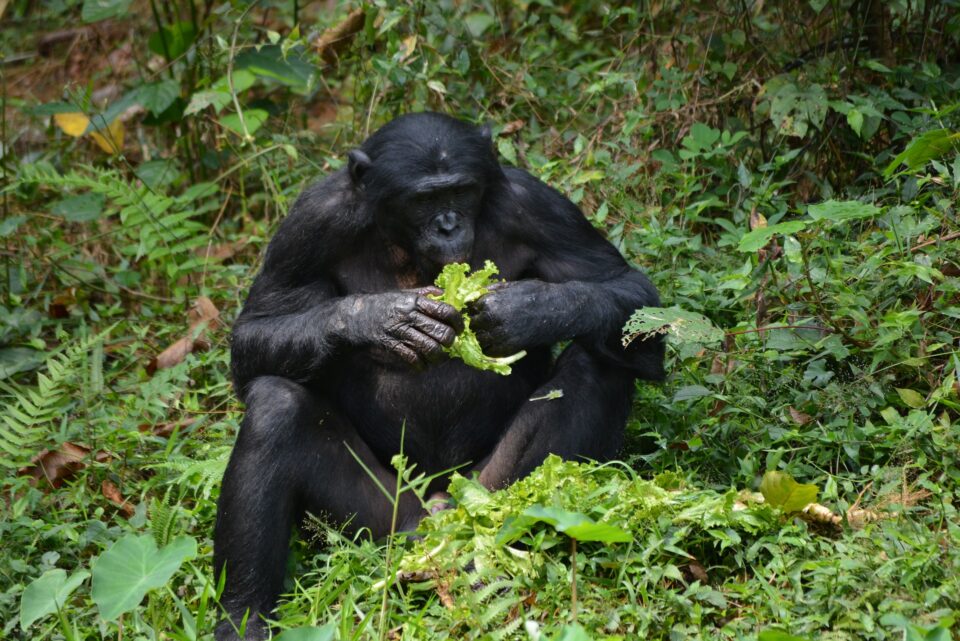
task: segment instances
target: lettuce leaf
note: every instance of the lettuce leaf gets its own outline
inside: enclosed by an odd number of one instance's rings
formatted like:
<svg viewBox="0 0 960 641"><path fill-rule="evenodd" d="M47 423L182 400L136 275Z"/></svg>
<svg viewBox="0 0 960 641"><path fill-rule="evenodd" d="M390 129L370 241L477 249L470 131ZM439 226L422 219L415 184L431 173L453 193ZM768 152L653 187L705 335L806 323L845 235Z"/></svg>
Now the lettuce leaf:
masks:
<svg viewBox="0 0 960 641"><path fill-rule="evenodd" d="M478 369L493 371L502 375L509 375L513 369L509 366L527 354L524 350L507 357L492 357L484 354L476 336L470 326L470 317L463 310L466 304L476 300L489 293L488 286L495 282L493 277L500 272L492 261L487 260L483 268L479 269L468 275L470 265L463 263L453 263L446 265L435 281L435 285L443 290L442 295L431 297L449 304L462 313L465 327L450 347L444 349L451 357L459 358L469 365Z"/></svg>

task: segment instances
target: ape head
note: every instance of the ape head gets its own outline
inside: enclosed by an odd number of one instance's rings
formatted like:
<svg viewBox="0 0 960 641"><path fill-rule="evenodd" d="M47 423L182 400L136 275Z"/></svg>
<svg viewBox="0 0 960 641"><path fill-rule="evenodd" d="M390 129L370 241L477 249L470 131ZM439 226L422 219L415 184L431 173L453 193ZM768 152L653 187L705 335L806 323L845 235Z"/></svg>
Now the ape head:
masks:
<svg viewBox="0 0 960 641"><path fill-rule="evenodd" d="M475 224L481 213L487 190L503 176L493 151L489 128L475 127L445 115L434 113L416 113L397 118L373 134L360 148L349 153L349 172L355 187L361 190L363 199L372 209L376 225L388 240L406 251L424 271L434 273L447 263L468 261L473 248Z"/></svg>

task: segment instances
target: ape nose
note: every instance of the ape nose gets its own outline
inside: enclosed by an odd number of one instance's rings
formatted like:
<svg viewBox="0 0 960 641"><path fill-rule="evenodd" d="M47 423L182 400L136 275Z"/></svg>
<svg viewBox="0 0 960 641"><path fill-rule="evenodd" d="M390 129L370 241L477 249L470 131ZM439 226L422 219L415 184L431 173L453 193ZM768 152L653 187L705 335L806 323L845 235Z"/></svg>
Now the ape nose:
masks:
<svg viewBox="0 0 960 641"><path fill-rule="evenodd" d="M434 224L437 231L442 235L447 236L451 236L460 229L460 215L452 211L447 211L436 216L434 220Z"/></svg>

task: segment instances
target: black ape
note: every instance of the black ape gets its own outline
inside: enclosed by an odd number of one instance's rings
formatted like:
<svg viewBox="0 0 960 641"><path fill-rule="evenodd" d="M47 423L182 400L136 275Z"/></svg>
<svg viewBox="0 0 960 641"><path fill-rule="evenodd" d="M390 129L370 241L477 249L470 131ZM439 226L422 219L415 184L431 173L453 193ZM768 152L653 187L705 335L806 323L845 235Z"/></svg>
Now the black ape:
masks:
<svg viewBox="0 0 960 641"><path fill-rule="evenodd" d="M215 532L215 570L227 569L223 603L236 623L250 610L247 639L264 637L260 616L269 613L282 586L291 527L308 510L381 536L389 531L391 506L347 449L347 444L387 488L396 483L388 461L399 451L402 424L406 426L405 452L420 472L433 473L466 463L486 487L498 488L528 473L551 452L570 458L610 459L620 447L635 378L662 379L663 345L655 339L621 348L620 329L634 308L658 305L657 292L643 273L631 268L570 201L526 172L497 163L488 132L443 115L426 113L403 116L384 126L349 156L349 166L305 190L269 245L264 263L232 334L232 367L235 386L248 407L222 486ZM500 355L526 350L507 378L444 358L443 350L463 327L455 309L428 297L430 285L445 263L463 261L477 268L493 259L506 283L480 300L471 311L472 324L487 354ZM425 512L417 498L407 494L400 505L401 524L412 529ZM229 621L218 629L217 639L237 638ZM559 400L529 401L556 388L564 392ZM558 359L551 359L551 345L572 339Z"/></svg>

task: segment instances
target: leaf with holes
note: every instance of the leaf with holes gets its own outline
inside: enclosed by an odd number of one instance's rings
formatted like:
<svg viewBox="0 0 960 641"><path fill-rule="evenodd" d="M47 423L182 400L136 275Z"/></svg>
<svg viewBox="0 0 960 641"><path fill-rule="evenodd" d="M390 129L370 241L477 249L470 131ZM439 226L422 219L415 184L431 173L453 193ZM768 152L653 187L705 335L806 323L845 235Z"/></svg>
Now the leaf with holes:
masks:
<svg viewBox="0 0 960 641"><path fill-rule="evenodd" d="M675 308L644 307L635 311L623 328L622 342L625 347L638 338L645 338L658 334L667 334L677 342L707 345L718 343L724 339L724 331L714 326L704 315Z"/></svg>

